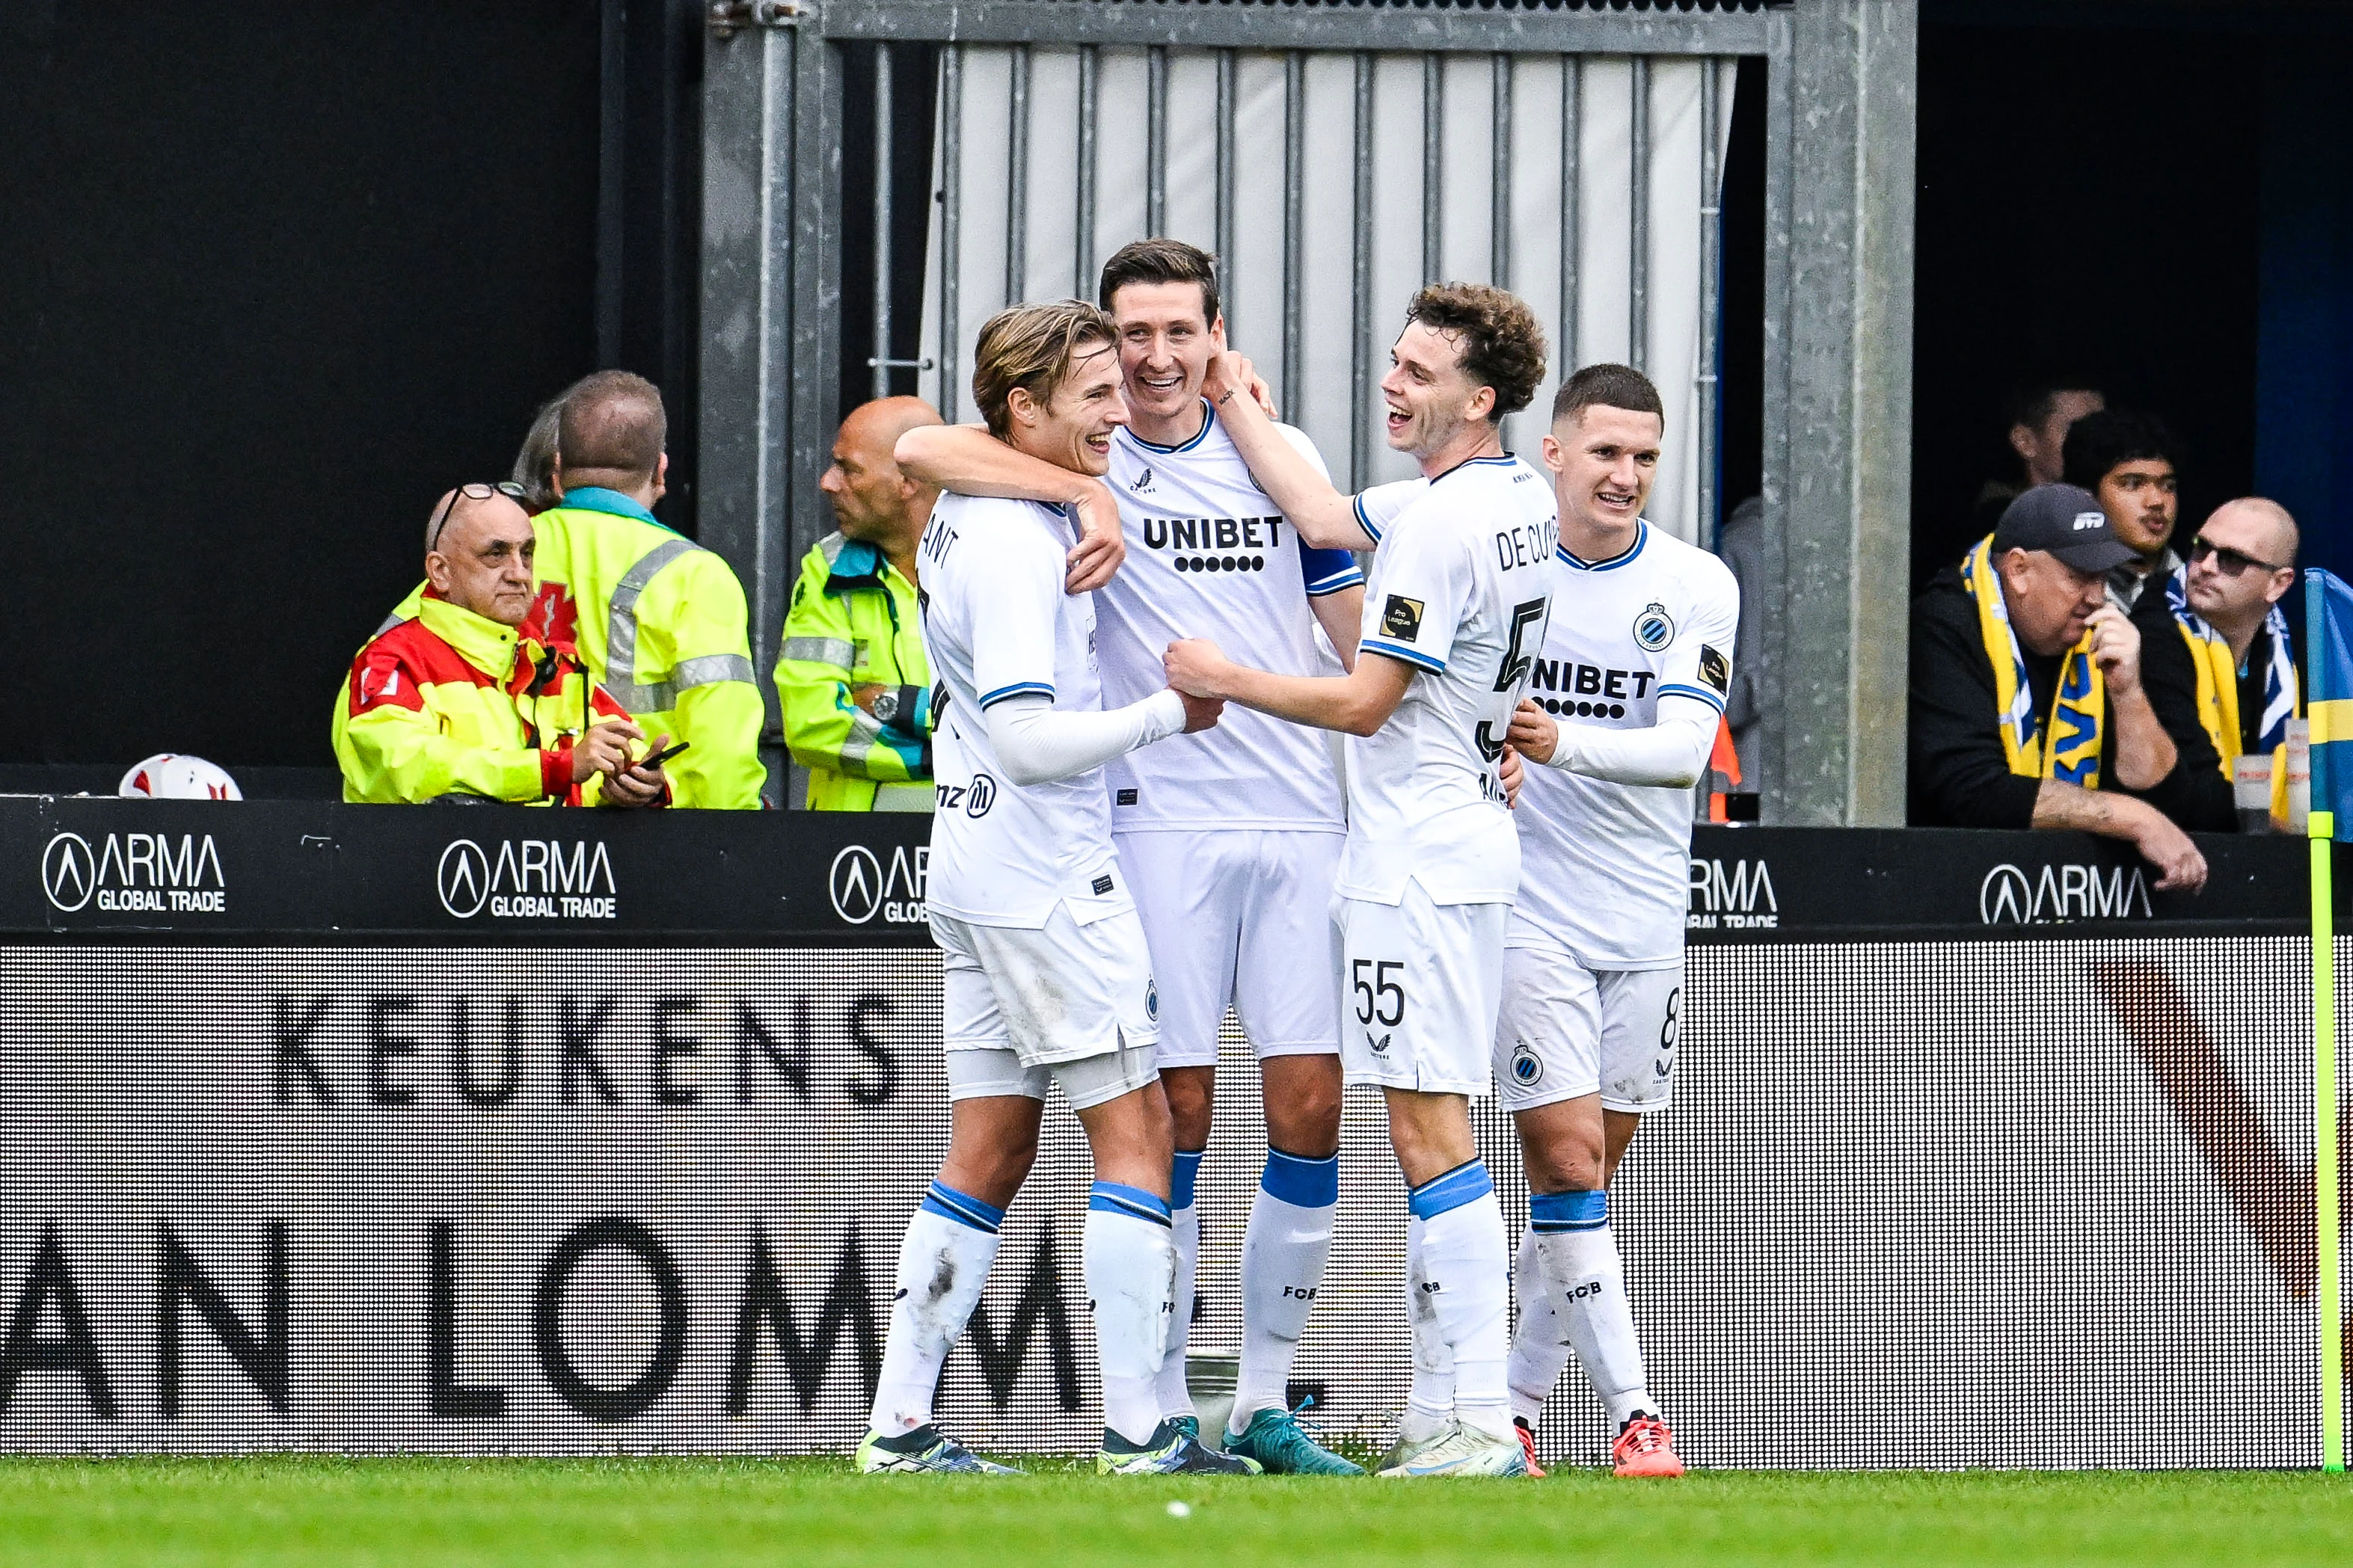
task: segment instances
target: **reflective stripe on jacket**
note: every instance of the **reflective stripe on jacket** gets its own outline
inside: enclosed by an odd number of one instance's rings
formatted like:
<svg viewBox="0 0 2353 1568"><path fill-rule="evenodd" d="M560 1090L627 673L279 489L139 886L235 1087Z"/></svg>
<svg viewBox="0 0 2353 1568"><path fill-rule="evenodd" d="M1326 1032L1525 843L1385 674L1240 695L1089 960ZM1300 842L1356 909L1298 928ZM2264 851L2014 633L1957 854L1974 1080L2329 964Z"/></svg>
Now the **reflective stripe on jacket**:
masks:
<svg viewBox="0 0 2353 1568"><path fill-rule="evenodd" d="M529 641L576 649L589 674L652 741L662 735L692 747L664 766L674 805L757 809L765 773L757 750L765 710L751 661L746 603L740 584L723 559L659 524L645 508L618 492L585 487L567 493L562 505L535 516L537 592L520 633ZM396 606L387 626L417 614L421 586ZM348 691L338 699L335 730L339 754L349 705Z"/></svg>
<svg viewBox="0 0 2353 1568"><path fill-rule="evenodd" d="M335 748L348 802L417 804L455 795L520 803L593 800L602 775L593 778L586 794L573 783L573 744L585 724L618 710L591 692L575 660L522 641L515 630L433 596L426 596L417 616L401 621L369 642L353 661Z"/></svg>
<svg viewBox="0 0 2353 1568"><path fill-rule="evenodd" d="M872 545L835 533L820 541L805 557L786 616L776 679L786 741L795 760L810 772L807 805L813 810L932 810L929 682L915 587ZM910 710L886 725L854 703L852 688L869 684L900 689Z"/></svg>

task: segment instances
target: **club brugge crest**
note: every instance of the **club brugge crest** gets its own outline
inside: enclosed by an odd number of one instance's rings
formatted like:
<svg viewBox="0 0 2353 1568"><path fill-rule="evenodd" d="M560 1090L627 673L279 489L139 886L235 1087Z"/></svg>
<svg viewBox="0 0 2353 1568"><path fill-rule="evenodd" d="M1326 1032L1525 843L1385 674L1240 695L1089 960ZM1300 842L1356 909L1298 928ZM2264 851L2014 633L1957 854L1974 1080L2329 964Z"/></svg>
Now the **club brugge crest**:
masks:
<svg viewBox="0 0 2353 1568"><path fill-rule="evenodd" d="M1523 1086L1535 1086L1543 1077L1543 1065L1541 1060L1530 1047L1523 1043L1517 1046L1511 1061L1511 1071L1515 1080Z"/></svg>
<svg viewBox="0 0 2353 1568"><path fill-rule="evenodd" d="M1156 1022L1159 1011L1159 1004L1156 987L1156 979L1148 976L1145 1001L1145 1008L1148 1020Z"/></svg>
<svg viewBox="0 0 2353 1568"><path fill-rule="evenodd" d="M1664 648L1672 641L1675 629L1673 622L1662 603L1651 602L1639 613L1633 624L1632 634L1637 644L1646 651L1656 652Z"/></svg>

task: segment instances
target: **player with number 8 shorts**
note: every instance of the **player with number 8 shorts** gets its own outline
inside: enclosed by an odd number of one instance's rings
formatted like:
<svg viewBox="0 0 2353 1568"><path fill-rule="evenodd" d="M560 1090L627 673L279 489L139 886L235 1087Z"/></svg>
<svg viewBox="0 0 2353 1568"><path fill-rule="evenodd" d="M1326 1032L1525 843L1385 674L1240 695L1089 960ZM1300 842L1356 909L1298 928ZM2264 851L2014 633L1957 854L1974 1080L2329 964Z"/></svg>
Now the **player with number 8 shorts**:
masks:
<svg viewBox="0 0 2353 1568"><path fill-rule="evenodd" d="M1230 1004L1259 1060L1269 1144L1242 1241L1240 1363L1225 1447L1281 1473L1356 1474L1359 1468L1313 1440L1286 1404L1289 1375L1328 1260L1338 1194L1339 1009L1329 986L1301 984L1302 965L1330 969L1328 900L1345 831L1337 776L1323 736L1239 709L1212 729L1106 766L1119 856L1134 889L1161 991L1159 1066L1176 1134L1170 1210L1177 1255L1173 1327L1157 1384L1164 1417L1194 1427L1186 1366L1201 1222L1195 1184L1210 1131L1219 1028ZM1113 437L1106 500L1116 507L1128 552L1119 577L1096 595L1106 700L1123 703L1165 685L1161 654L1172 639L1208 636L1253 665L1303 676L1331 667L1314 640L1319 621L1345 662L1354 658L1363 581L1352 556L1308 548L1254 480L1200 392L1208 362L1223 342L1216 267L1208 254L1178 240L1148 239L1125 246L1104 265L1099 298L1117 324L1129 423ZM903 469L946 487L1053 500L1085 498L1074 477L965 426L909 432L897 455ZM1289 449L1322 468L1305 435L1281 426Z"/></svg>
<svg viewBox="0 0 2353 1568"><path fill-rule="evenodd" d="M1598 364L1570 375L1557 394L1543 457L1555 475L1564 554L1551 627L1510 738L1533 763L1518 809L1525 871L1506 942L1503 1005L1494 1050L1503 1106L1514 1114L1531 1188L1531 1225L1517 1251L1520 1315L1510 1366L1515 1424L1532 1450L1534 1426L1573 1350L1616 1426L1611 1457L1619 1476L1680 1476L1672 1434L1650 1394L1612 1227L1609 1184L1643 1115L1666 1110L1676 1076L1694 785L1706 769L1729 686L1739 603L1736 581L1717 557L1661 531L1641 518L1663 439L1663 405L1651 382L1625 365Z"/></svg>
<svg viewBox="0 0 2353 1568"><path fill-rule="evenodd" d="M1478 1153L1467 1101L1489 1091L1505 928L1518 880L1518 847L1505 796L1506 731L1545 633L1558 540L1552 493L1538 475L1502 448L1499 420L1528 403L1544 374L1544 334L1524 301L1492 287L1447 283L1417 293L1382 381L1389 445L1416 458L1426 479L1387 527L1371 527L1310 472L1302 483L1270 479L1265 457L1297 479L1303 466L1221 374L1219 394L1236 441L1312 544L1376 550L1356 668L1338 679L1283 675L1237 665L1207 640L1173 643L1165 668L1176 689L1348 734L1349 829L1332 907L1342 942L1342 1063L1349 1085L1379 1087L1387 1102L1391 1144L1409 1186L1409 1296L1451 1353L1457 1377L1448 1409L1409 1415L1382 1475L1398 1477L1525 1475L1527 1467L1511 1425L1507 1383L1509 1250L1494 1186Z"/></svg>

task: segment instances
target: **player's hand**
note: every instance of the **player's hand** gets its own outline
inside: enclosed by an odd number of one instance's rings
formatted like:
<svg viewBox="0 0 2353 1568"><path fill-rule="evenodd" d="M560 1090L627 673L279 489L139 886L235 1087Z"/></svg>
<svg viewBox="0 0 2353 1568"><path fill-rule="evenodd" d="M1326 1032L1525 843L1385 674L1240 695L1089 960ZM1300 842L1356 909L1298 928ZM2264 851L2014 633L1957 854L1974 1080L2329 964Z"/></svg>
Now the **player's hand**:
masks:
<svg viewBox="0 0 2353 1568"><path fill-rule="evenodd" d="M2128 694L2138 688L2141 635L2134 622L2113 605L2104 605L2087 619L2092 637L2092 656L2102 670L2107 686L2115 696Z"/></svg>
<svg viewBox="0 0 2353 1568"><path fill-rule="evenodd" d="M1220 718L1225 704L1222 700L1198 697L1180 690L1178 694L1186 710L1186 722L1182 733L1196 733L1214 727Z"/></svg>
<svg viewBox="0 0 2353 1568"><path fill-rule="evenodd" d="M572 782L580 784L597 773L612 773L628 764L630 742L643 738L640 730L626 720L607 720L592 727L575 742L572 751Z"/></svg>
<svg viewBox="0 0 2353 1568"><path fill-rule="evenodd" d="M2210 874L2206 859L2189 836L2161 812L2151 806L2145 811L2139 831L2134 835L2134 841L2141 855L2162 872L2156 885L2157 889L2201 892Z"/></svg>
<svg viewBox="0 0 2353 1568"><path fill-rule="evenodd" d="M1067 556L1066 593L1074 595L1102 588L1112 581L1124 561L1125 548L1116 501L1110 489L1100 480L1091 480L1076 504L1082 537Z"/></svg>
<svg viewBox="0 0 2353 1568"><path fill-rule="evenodd" d="M1540 764L1549 764L1557 744L1558 726L1534 700L1524 698L1514 710L1506 738L1507 745Z"/></svg>
<svg viewBox="0 0 2353 1568"><path fill-rule="evenodd" d="M1215 408L1227 409L1237 393L1246 393L1272 418L1275 413L1270 391L1249 360L1237 353L1222 350L1211 356L1202 390Z"/></svg>
<svg viewBox="0 0 2353 1568"><path fill-rule="evenodd" d="M616 771L607 782L601 798L605 804L626 807L657 806L666 803L668 796L667 782L660 767L633 763ZM670 736L664 734L657 737L648 749L647 755L658 754L669 743Z"/></svg>
<svg viewBox="0 0 2353 1568"><path fill-rule="evenodd" d="M1187 697L1223 700L1223 680L1231 665L1216 644L1207 639L1193 638L1171 643L1164 655L1164 668L1169 686Z"/></svg>
<svg viewBox="0 0 2353 1568"><path fill-rule="evenodd" d="M1504 792L1507 809L1514 809L1525 781L1525 768L1518 752L1507 742L1503 751L1499 767L1499 781Z"/></svg>

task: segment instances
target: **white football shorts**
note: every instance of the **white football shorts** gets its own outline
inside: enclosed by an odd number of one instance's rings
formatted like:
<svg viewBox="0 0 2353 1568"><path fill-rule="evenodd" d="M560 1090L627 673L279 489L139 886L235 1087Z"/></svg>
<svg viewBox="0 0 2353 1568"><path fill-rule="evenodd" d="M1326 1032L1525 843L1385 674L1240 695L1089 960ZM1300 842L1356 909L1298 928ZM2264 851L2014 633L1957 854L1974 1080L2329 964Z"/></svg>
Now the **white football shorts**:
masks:
<svg viewBox="0 0 2353 1568"><path fill-rule="evenodd" d="M1059 904L1043 928L979 925L934 911L930 926L942 953L944 1044L952 1100L1008 1093L1043 1100L1049 1081L1060 1080L1073 1109L1084 1109L1154 1081L1157 996L1142 927L1134 910L1123 910L1082 926Z"/></svg>
<svg viewBox="0 0 2353 1568"><path fill-rule="evenodd" d="M1215 1065L1219 1028L1229 1004L1259 1058L1338 1051L1340 1016L1328 977L1339 961L1331 915L1332 887L1345 838L1342 834L1302 830L1245 829L1228 831L1142 831L1117 835L1118 852L1143 924L1160 992L1158 1064L1163 1068Z"/></svg>
<svg viewBox="0 0 2353 1568"><path fill-rule="evenodd" d="M1335 897L1331 907L1343 948L1339 996L1343 1015L1342 1054L1345 1083L1483 1097L1492 1091L1491 1056L1501 994L1504 937L1512 905L1501 902L1435 904L1418 882L1409 882L1400 903L1392 906Z"/></svg>
<svg viewBox="0 0 2353 1568"><path fill-rule="evenodd" d="M1670 1105L1678 1058L1683 972L1681 966L1639 970L1589 970L1569 953L1551 948L1514 947L1504 953L1502 1005L1493 1047L1493 1067L1503 1108L1514 1113L1598 1092L1606 1110L1641 1114L1662 1110Z"/></svg>

